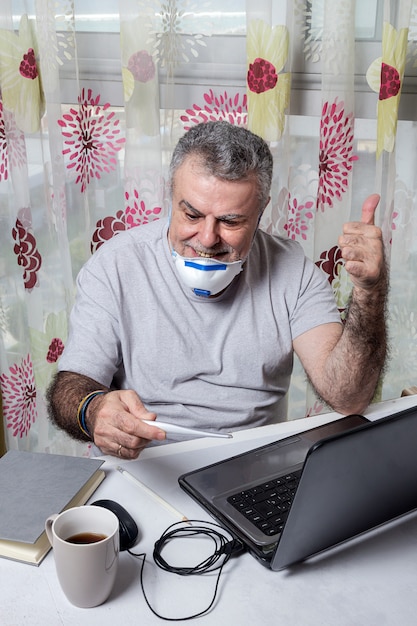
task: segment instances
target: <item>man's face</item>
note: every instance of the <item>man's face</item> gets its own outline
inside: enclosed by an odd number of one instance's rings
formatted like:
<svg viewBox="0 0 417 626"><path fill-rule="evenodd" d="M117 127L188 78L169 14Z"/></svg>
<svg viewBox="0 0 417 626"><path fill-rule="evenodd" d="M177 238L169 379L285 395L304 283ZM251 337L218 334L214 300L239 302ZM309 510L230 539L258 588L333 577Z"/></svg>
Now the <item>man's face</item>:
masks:
<svg viewBox="0 0 417 626"><path fill-rule="evenodd" d="M206 173L195 157L188 157L175 174L172 201L172 215L169 230L169 238L171 245L178 254L185 257L208 256L226 262L244 260L249 252L258 223L260 208L255 179L240 181L226 181L218 179Z"/></svg>

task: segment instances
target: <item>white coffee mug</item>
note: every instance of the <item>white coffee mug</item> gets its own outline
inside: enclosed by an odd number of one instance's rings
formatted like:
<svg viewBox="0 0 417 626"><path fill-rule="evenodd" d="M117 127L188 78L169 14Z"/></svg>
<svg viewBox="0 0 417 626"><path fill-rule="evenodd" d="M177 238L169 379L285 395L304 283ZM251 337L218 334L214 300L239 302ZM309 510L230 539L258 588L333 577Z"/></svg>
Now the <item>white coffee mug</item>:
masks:
<svg viewBox="0 0 417 626"><path fill-rule="evenodd" d="M96 506L82 506L69 509L59 514L52 515L46 520L45 529L53 550L57 574L61 587L69 601L76 606L86 608L100 605L109 597L114 584L118 567L119 549L119 521L115 514L107 509Z"/></svg>

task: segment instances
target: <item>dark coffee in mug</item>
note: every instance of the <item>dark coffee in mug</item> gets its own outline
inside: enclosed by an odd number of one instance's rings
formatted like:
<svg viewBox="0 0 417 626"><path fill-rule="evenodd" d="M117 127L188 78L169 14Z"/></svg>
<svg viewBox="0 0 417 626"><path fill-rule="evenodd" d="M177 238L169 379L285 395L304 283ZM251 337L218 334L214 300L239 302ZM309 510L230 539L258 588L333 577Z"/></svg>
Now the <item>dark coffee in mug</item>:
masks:
<svg viewBox="0 0 417 626"><path fill-rule="evenodd" d="M98 542L103 540L107 538L107 536L103 534L96 533L90 532L83 532L72 535L65 540L70 543L77 544L89 544Z"/></svg>
<svg viewBox="0 0 417 626"><path fill-rule="evenodd" d="M98 606L107 600L113 588L118 570L120 525L118 517L111 511L105 508L97 506L81 506L70 508L58 514L52 514L45 520L45 531L52 548L58 579L62 589L68 600L77 607L86 608Z"/></svg>

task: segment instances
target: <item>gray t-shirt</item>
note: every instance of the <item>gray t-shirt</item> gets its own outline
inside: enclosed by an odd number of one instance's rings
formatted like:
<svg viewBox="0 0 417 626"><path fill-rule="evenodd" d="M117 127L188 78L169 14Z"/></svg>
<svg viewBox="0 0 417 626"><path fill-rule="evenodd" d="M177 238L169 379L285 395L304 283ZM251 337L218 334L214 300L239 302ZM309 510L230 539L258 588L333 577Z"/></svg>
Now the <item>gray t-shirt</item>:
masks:
<svg viewBox="0 0 417 626"><path fill-rule="evenodd" d="M147 408L164 421L174 421L186 426L227 431L286 420L286 397L293 365L293 339L321 323L341 322L332 291L324 273L306 258L300 245L293 241L272 236L258 230L243 270L221 296L208 299L197 296L180 282L169 250L166 220L159 220L119 234L99 248L78 274L76 301L71 315L69 336L58 369L84 374L107 386L135 390Z"/></svg>

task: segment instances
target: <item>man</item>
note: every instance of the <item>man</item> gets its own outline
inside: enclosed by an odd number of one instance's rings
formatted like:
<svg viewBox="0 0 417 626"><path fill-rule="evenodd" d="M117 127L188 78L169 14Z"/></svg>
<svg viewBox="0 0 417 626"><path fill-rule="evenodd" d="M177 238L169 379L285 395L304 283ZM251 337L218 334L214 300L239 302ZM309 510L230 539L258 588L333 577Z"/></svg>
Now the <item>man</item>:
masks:
<svg viewBox="0 0 417 626"><path fill-rule="evenodd" d="M330 406L342 413L361 412L371 402L386 357L385 300L388 286L381 231L372 223L379 196L370 196L363 205L362 221L346 224L338 243L354 285L347 321L342 327L330 285L322 272L306 258L297 242L268 235L257 228L269 198L272 175L272 157L266 142L244 129L222 122L209 122L192 127L179 141L173 153L170 175L172 206L168 222L161 220L123 232L100 248L85 265L78 276L76 302L72 312L69 337L48 397L51 418L75 438L86 440L91 437L103 453L133 459L152 440L164 439L163 431L142 421L159 419L202 428L228 431L284 420L294 351L298 356L317 394Z"/></svg>

